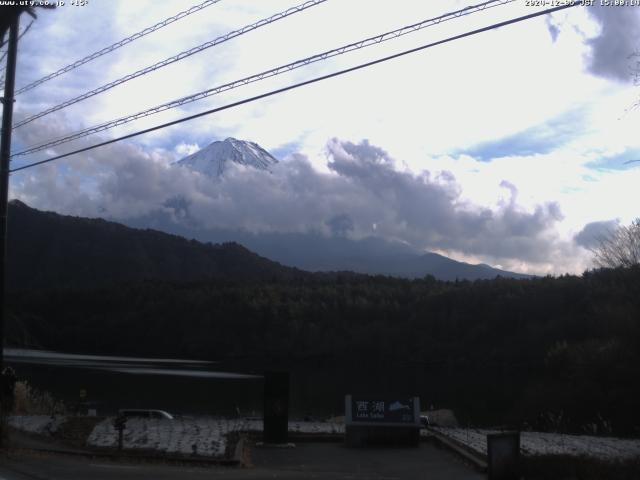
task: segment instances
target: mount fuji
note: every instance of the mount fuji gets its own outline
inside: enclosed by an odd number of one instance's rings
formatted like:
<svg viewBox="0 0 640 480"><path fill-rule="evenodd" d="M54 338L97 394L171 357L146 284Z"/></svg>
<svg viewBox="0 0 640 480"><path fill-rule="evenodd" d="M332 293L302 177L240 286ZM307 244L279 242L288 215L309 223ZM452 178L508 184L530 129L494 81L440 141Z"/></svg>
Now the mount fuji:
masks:
<svg viewBox="0 0 640 480"><path fill-rule="evenodd" d="M229 162L262 170L269 170L279 161L268 152L257 144L253 142L241 140L229 137L222 141L216 141L204 148L176 162L175 165L186 167L214 178L218 178L224 174Z"/></svg>
<svg viewBox="0 0 640 480"><path fill-rule="evenodd" d="M164 203L164 210L158 210L139 218L130 218L124 222L131 227L155 229L205 242L238 242L261 256L285 265L311 271L349 271L368 274L379 274L416 279L430 274L441 280L470 279L489 279L498 276L521 278L530 278L526 275L501 270L482 264L474 265L461 262L433 253L418 250L402 243L374 236L360 239L351 239L344 235L325 236L317 232L299 233L250 233L242 229L221 229L204 227L189 216L189 200L176 198ZM221 178L232 163L268 172L280 162L257 143L230 138L221 141L216 141L195 153L177 161L174 165L186 167L215 179ZM174 215L168 212L174 209Z"/></svg>

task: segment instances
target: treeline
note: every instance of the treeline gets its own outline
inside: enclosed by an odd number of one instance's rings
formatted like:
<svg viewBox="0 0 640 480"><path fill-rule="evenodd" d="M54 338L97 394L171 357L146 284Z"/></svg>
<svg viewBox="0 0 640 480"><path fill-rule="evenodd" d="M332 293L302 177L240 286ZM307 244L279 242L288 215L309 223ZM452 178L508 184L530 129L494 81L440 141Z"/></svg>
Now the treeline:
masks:
<svg viewBox="0 0 640 480"><path fill-rule="evenodd" d="M75 352L190 357L206 359L240 358L279 359L295 363L312 360L383 363L396 362L430 365L455 377L458 372L471 372L479 385L486 381L488 395L497 396L496 382L508 383L515 399L505 419L532 424L547 423L546 427L576 430L593 423L593 429L628 434L640 434L640 309L640 267L597 271L578 276L548 277L528 280L498 279L487 281L440 282L431 277L411 281L385 277L307 275L271 281L214 281L195 283L146 282L96 290L38 290L15 293L10 296L8 334L13 343L38 342L44 348Z"/></svg>

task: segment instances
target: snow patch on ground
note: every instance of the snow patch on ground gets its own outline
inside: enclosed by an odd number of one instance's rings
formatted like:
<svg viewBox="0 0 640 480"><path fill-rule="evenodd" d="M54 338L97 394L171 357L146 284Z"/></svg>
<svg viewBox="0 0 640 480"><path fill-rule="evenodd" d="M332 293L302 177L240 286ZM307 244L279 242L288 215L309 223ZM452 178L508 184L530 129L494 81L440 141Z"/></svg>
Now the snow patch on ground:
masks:
<svg viewBox="0 0 640 480"><path fill-rule="evenodd" d="M66 420L65 416L38 415L18 416L17 415L8 417L8 422L11 427L27 432L48 435L55 434Z"/></svg>
<svg viewBox="0 0 640 480"><path fill-rule="evenodd" d="M209 418L194 422L182 420L152 419L129 419L124 430L123 439L123 448L160 451L169 453L194 454L206 456L224 456L226 447L226 440L225 435L235 429L235 425L223 419ZM89 446L104 447L118 447L118 433L113 424L113 418L107 418L96 426L90 435L87 442Z"/></svg>
<svg viewBox="0 0 640 480"><path fill-rule="evenodd" d="M584 456L604 460L626 460L640 457L640 440L574 435L569 435L553 433L531 432L521 432L521 450L523 454L529 456L552 455L566 455L580 457ZM501 433L496 430L430 427L435 431L464 445L483 455L487 456L487 448L486 435L493 433Z"/></svg>
<svg viewBox="0 0 640 480"><path fill-rule="evenodd" d="M167 420L163 419L128 419L123 436L123 449L151 450L161 452L214 457L224 457L227 446L227 434L234 432L261 432L263 428L262 420L232 419L217 417L198 417L200 418ZM96 426L88 439L88 445L96 447L118 447L118 433L113 424L114 418L107 418ZM325 434L344 434L344 426L335 423L313 422L289 422L289 432L294 433Z"/></svg>
<svg viewBox="0 0 640 480"><path fill-rule="evenodd" d="M170 420L160 419L128 419L122 442L125 449L144 450L211 457L224 457L227 449L227 434L235 432L263 432L263 423L261 419L210 417L195 417ZM524 455L558 455L583 456L605 460L622 460L640 457L640 440L533 432L521 432L521 447ZM11 427L28 432L45 435L54 435L67 420L67 416L34 415L10 416L8 422ZM435 431L472 449L482 455L487 455L486 435L492 433L500 433L496 430L430 427ZM118 433L113 424L114 417L109 417L97 424L87 440L87 446L115 448L118 443ZM337 422L290 421L289 432L293 434L345 434L344 423ZM428 436L430 432L422 430L422 434Z"/></svg>

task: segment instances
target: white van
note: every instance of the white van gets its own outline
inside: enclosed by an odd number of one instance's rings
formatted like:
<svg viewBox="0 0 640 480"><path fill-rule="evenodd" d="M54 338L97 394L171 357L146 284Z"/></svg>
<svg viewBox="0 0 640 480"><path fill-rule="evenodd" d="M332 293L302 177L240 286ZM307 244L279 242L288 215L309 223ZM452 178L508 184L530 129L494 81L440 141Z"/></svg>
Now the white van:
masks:
<svg viewBox="0 0 640 480"><path fill-rule="evenodd" d="M172 420L175 418L166 411L154 409L120 409L118 413L120 417L129 418L148 418L157 419Z"/></svg>

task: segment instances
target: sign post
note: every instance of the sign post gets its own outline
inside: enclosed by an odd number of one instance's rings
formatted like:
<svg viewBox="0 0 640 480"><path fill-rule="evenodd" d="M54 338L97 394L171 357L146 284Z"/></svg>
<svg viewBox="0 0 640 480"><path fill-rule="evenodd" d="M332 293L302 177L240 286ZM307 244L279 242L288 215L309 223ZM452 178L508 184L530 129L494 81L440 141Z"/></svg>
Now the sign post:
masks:
<svg viewBox="0 0 640 480"><path fill-rule="evenodd" d="M118 450L120 453L123 449L123 433L126 426L127 419L124 415L120 415L114 419L113 423L114 427L118 432Z"/></svg>

